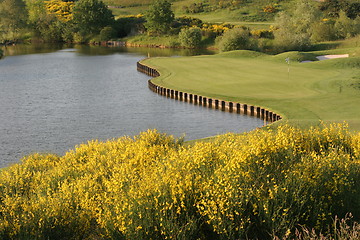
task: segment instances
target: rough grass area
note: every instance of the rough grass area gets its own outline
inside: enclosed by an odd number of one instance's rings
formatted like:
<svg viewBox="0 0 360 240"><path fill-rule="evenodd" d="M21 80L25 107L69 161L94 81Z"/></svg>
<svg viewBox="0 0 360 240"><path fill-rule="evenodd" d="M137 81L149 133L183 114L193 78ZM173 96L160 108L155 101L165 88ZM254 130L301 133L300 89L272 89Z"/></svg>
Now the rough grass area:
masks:
<svg viewBox="0 0 360 240"><path fill-rule="evenodd" d="M175 47L180 46L180 42L177 36L173 35L174 36L156 36L156 37L143 34L144 35L138 35L122 39L127 42L129 44L137 45L138 44L144 46L144 45L155 46L162 46Z"/></svg>
<svg viewBox="0 0 360 240"><path fill-rule="evenodd" d="M176 58L158 58L148 59L143 62L157 68L162 75L153 82L162 86L209 97L217 98L266 107L275 112L282 115L284 119L302 126L318 124L319 120L335 122L348 121L351 129L360 130L360 108L359 104L360 98L359 82L360 68L360 51L356 48L350 48L308 53L290 52L272 56L250 51L237 51L211 56L203 56ZM347 54L351 57L344 59L335 59L305 63L301 63L298 61L315 60L315 56L329 54ZM289 57L290 65L284 60Z"/></svg>
<svg viewBox="0 0 360 240"><path fill-rule="evenodd" d="M218 23L230 23L238 25L247 25L248 22L255 29L259 29L268 28L269 24L269 21L272 22L276 13L287 9L291 7L294 0L284 0L280 2L276 0L263 0L233 1L225 0L227 1L218 1L212 0L208 1L186 0L180 0L176 1L172 1L172 9L176 16L191 16L197 18L199 18L205 22ZM136 0L132 1L128 0L104 0L105 3L110 6L115 6L120 8L111 8L115 16L134 15L145 12L153 1L151 0ZM195 3L202 3L204 6L204 11L197 13L188 13L183 9L190 6ZM272 13L268 13L263 10L265 6L274 6L276 10Z"/></svg>

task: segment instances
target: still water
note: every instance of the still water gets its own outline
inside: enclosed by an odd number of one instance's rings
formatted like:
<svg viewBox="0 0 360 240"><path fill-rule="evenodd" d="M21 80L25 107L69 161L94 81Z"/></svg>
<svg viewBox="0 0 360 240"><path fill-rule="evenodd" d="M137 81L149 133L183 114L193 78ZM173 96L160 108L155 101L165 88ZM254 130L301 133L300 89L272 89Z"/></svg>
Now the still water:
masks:
<svg viewBox="0 0 360 240"><path fill-rule="evenodd" d="M228 132L244 132L262 126L263 121L257 118L229 113L201 107L159 96L148 89L147 84L149 77L136 71L136 62L147 56L176 55L192 55L198 53L187 51L176 51L153 49L108 48L83 46L53 46L49 47L44 46L16 46L5 49L6 57L0 60L0 167L5 167L13 163L19 162L22 157L35 152L63 154L77 145L93 139L105 140L128 135L132 136L148 129L155 129L179 137L185 135L185 140L201 138Z"/></svg>

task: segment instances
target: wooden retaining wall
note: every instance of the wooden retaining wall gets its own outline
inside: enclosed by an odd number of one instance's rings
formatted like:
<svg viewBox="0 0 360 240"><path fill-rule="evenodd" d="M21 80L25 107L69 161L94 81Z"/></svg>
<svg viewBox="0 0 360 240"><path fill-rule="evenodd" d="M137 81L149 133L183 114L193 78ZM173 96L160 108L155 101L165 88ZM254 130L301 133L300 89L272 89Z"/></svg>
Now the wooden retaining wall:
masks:
<svg viewBox="0 0 360 240"><path fill-rule="evenodd" d="M159 86L153 83L150 78L148 82L149 88L154 92L167 97L182 101L191 103L202 106L231 112L253 116L255 116L269 122L274 122L280 120L281 116L273 112L261 107L229 101L211 98L194 94L171 89ZM156 77L160 76L159 72L155 69L147 66L137 61L137 70L148 75L152 77Z"/></svg>

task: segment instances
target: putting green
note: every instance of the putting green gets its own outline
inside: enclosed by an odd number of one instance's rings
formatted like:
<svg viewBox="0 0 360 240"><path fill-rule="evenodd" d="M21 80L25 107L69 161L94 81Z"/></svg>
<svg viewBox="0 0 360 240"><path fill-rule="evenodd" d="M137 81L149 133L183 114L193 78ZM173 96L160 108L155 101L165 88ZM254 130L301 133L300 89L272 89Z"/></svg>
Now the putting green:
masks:
<svg viewBox="0 0 360 240"><path fill-rule="evenodd" d="M152 81L156 84L165 87L209 97L261 106L280 114L284 120L305 126L318 124L319 120L333 122L340 122L347 121L351 129L360 130L360 55L357 49L342 49L339 53L350 53L350 58L334 59L304 63L300 63L298 60L316 59L317 54L325 53L306 53L292 52L271 56L265 54L249 51L237 51L211 56L203 56L168 58L154 58L143 60L144 64L156 68L162 75ZM290 57L290 65L284 60Z"/></svg>

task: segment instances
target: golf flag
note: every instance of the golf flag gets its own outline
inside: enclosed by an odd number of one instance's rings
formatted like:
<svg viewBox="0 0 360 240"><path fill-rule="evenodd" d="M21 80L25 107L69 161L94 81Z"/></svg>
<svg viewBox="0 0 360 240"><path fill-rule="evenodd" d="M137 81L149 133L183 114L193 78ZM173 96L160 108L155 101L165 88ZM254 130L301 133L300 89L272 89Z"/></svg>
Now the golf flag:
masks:
<svg viewBox="0 0 360 240"><path fill-rule="evenodd" d="M288 64L288 78L289 80L290 66L290 59L288 56L285 60Z"/></svg>

